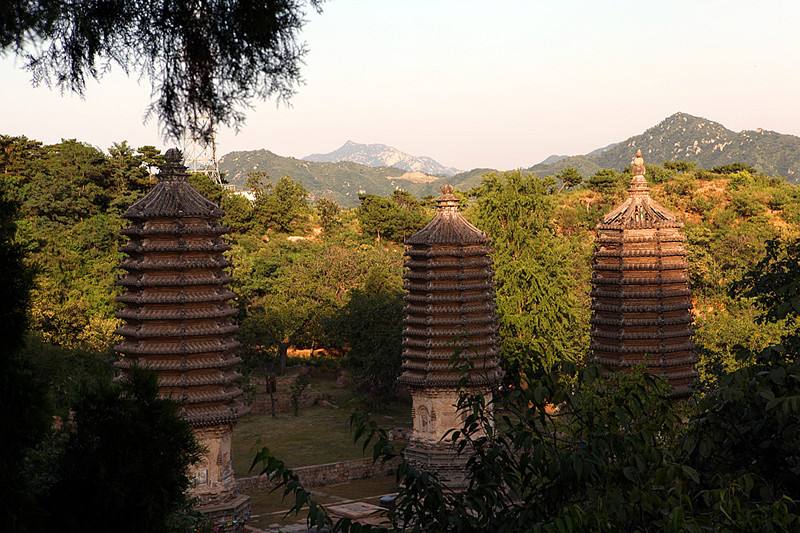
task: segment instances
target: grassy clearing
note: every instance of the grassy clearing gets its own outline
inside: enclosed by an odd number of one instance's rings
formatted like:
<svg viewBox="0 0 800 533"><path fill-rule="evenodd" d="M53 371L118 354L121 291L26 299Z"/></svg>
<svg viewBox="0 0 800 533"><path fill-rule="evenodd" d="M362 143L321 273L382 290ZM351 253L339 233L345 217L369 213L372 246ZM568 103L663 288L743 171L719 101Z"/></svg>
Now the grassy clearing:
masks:
<svg viewBox="0 0 800 533"><path fill-rule="evenodd" d="M238 477L253 475L249 470L252 459L258 450L265 446L276 456L292 467L327 463L363 457L360 445L354 445L349 426L349 418L354 409L367 407L348 390L334 387L335 381L330 375L312 377L311 387L327 394L338 408L315 406L300 409L299 416L295 417L290 413L282 413L273 419L269 414L247 415L240 420L234 430L232 446L233 469ZM383 406L380 412L374 415L374 419L385 428L410 426L410 403L402 401L396 401Z"/></svg>

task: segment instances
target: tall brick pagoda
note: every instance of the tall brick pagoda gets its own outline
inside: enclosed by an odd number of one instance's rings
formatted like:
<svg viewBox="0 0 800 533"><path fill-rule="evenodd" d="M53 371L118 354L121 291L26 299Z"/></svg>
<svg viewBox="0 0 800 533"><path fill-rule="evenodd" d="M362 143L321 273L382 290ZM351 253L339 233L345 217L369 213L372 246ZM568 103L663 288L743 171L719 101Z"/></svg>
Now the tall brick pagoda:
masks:
<svg viewBox="0 0 800 533"><path fill-rule="evenodd" d="M673 388L672 397L679 398L689 397L696 374L694 366L696 360L692 338L691 294L688 284L686 253L681 222L671 213L652 199L645 178L645 165L639 149L632 163L632 180L627 199L597 225L597 246L593 263L592 290L591 349L594 360L607 372L630 369L634 365L644 365L648 371L667 380Z"/></svg>
<svg viewBox="0 0 800 533"><path fill-rule="evenodd" d="M437 213L430 223L406 240L405 309L403 340L403 371L400 380L411 391L413 428L406 454L407 460L418 467L436 472L449 487L456 489L464 487L466 457L458 455L449 441L441 441L449 429L463 427L456 406L459 396L459 381L466 375L469 390L489 395L503 375L498 363L498 337L489 242L487 236L464 219L459 211L458 200L447 185L438 200ZM469 363L470 370L465 373L454 366L452 360L457 353L461 364Z"/></svg>
<svg viewBox="0 0 800 533"><path fill-rule="evenodd" d="M230 279L225 270L228 264L222 254L229 247L221 238L228 230L220 224L221 208L205 198L189 184L181 153L174 149L166 152L166 163L161 169L158 182L146 196L131 206L124 215L131 224L121 232L130 239L122 249L127 255L121 266L127 272L118 283L126 290L117 300L126 305L116 315L126 322L117 332L125 339L116 348L120 355L117 365L123 376L134 364L157 372L160 395L179 402L182 415L193 427L197 439L206 450L203 460L194 467L194 485L191 492L199 501L198 509L212 521L215 531L242 531L249 512L249 498L237 493L231 461L231 437L234 424L245 410L237 384L238 374L234 368L240 360L234 353L239 345L235 338L238 327L235 321L236 310L229 301L235 296L226 286Z"/></svg>

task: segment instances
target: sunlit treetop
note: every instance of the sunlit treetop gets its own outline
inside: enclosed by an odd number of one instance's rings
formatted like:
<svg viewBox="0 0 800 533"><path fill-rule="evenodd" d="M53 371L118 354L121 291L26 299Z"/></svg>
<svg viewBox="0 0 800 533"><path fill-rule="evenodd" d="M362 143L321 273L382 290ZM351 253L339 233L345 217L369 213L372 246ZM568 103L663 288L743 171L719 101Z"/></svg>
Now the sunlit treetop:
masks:
<svg viewBox="0 0 800 533"><path fill-rule="evenodd" d="M22 59L35 84L42 83L82 95L90 78L99 79L115 65L125 72L150 81L152 100L146 111L146 118L156 116L166 138L181 139L186 132L193 137L208 140L217 124L240 127L245 119L245 111L255 99L275 98L282 102L291 97L301 80L300 67L307 48L299 39L307 6L319 11L322 0L202 0L180 1L157 0L105 1L73 0L11 1L0 3L0 53L16 55Z"/></svg>

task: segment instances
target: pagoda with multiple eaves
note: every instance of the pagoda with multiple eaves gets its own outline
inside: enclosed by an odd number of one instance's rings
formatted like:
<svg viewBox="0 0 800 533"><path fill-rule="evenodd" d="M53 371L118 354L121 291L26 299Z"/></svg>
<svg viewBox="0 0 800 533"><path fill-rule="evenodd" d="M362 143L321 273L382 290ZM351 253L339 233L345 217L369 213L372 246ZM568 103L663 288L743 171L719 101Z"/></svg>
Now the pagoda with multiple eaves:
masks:
<svg viewBox="0 0 800 533"><path fill-rule="evenodd" d="M459 397L459 387L464 384L467 392L480 392L489 396L502 377L498 359L498 334L489 241L486 235L467 221L461 214L451 187L447 186L442 189L434 219L421 230L407 239L404 283L406 289L401 383L407 386L412 396L413 427L405 458L416 467L436 472L448 487L456 489L464 487L466 457L458 455L450 441L441 439L450 429L462 427L461 417L456 408Z"/></svg>
<svg viewBox="0 0 800 533"><path fill-rule="evenodd" d="M235 338L238 327L235 320L236 310L231 304L234 294L226 287L230 279L225 270L228 264L222 253L229 248L221 237L228 231L220 222L222 209L205 198L189 184L180 151L172 149L166 153L166 163L161 169L158 182L148 194L129 208L124 216L131 224L121 232L130 239L122 249L128 256L121 264L126 273L118 283L126 289L117 299L126 306L116 314L126 323L117 331L124 339L116 348L120 355L117 365L124 379L126 371L134 366L152 370L157 374L160 396L179 402L182 416L190 423L199 442L206 450L202 461L194 466L192 495L199 500L199 510L212 520L215 531L242 531L249 512L249 498L238 494L231 462L231 437L234 424L245 411L237 381L240 376L235 369L240 360L234 353L239 345Z"/></svg>
<svg viewBox="0 0 800 533"><path fill-rule="evenodd" d="M689 397L696 376L695 365L696 359L692 337L691 293L688 284L686 253L682 231L683 224L671 213L652 199L645 178L645 166L640 149L632 163L633 177L628 197L622 204L608 214L597 227L597 247L594 257L592 283L591 351L594 359L606 372L630 369L641 364L651 373L665 379L672 387L673 398Z"/></svg>

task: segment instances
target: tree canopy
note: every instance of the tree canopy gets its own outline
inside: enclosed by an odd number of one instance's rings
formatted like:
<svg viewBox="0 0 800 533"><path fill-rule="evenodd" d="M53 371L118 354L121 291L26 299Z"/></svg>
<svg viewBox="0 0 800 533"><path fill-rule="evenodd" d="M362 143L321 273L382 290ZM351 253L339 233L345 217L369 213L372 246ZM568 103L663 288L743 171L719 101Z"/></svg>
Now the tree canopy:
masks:
<svg viewBox="0 0 800 533"><path fill-rule="evenodd" d="M153 98L147 113L157 116L170 138L180 139L187 130L195 138L209 139L216 125L240 126L245 119L244 111L254 99L274 96L288 100L300 80L300 67L307 48L297 39L303 26L306 4L319 11L322 0L282 0L266 2L249 2L240 0L181 2L158 0L107 2L49 0L41 1L14 0L0 4L0 52L12 53L22 58L35 83L49 83L61 89L83 94L88 79L99 79L113 66L127 73L149 79Z"/></svg>
<svg viewBox="0 0 800 533"><path fill-rule="evenodd" d="M588 343L587 329L576 328L575 324L588 323L588 313L579 294L576 273L581 263L578 259L586 250L558 236L553 221L556 203L555 182L518 171L486 175L480 186L473 191L476 200L472 213L478 226L492 237L498 315L500 322L501 351L508 362L519 364L552 362L558 359L581 360Z"/></svg>
<svg viewBox="0 0 800 533"><path fill-rule="evenodd" d="M398 190L388 197L384 197L373 195L364 195L360 197L361 203L357 211L357 215L364 232L380 240L387 239L399 242L422 227L425 222L425 215L419 202L406 192Z"/></svg>

